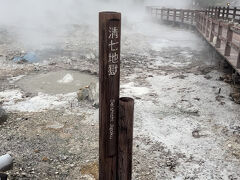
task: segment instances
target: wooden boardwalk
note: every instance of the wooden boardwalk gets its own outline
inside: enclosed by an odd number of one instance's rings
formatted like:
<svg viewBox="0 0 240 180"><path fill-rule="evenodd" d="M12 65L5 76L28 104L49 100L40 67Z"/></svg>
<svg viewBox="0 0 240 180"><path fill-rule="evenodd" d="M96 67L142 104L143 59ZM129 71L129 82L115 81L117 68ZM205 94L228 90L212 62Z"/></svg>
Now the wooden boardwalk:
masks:
<svg viewBox="0 0 240 180"><path fill-rule="evenodd" d="M176 9L169 9L154 7L147 7L147 11L153 17L165 21L175 23L181 23L190 25L196 28L196 29L215 50L234 68L236 72L240 75L240 14L240 9L235 8L215 7L211 7L206 10L198 10Z"/></svg>

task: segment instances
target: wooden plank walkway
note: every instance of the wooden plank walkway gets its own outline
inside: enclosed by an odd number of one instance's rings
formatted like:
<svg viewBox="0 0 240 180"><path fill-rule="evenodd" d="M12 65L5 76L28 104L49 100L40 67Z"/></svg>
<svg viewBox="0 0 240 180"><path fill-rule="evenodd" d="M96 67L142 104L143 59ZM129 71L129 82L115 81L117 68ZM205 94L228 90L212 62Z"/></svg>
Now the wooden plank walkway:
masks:
<svg viewBox="0 0 240 180"><path fill-rule="evenodd" d="M215 50L234 68L236 72L240 75L240 14L240 9L235 8L223 7L210 7L206 10L199 10L177 9L170 9L154 7L147 7L147 12L150 13L152 17L166 21L174 23L181 23L190 25L195 27L196 29Z"/></svg>

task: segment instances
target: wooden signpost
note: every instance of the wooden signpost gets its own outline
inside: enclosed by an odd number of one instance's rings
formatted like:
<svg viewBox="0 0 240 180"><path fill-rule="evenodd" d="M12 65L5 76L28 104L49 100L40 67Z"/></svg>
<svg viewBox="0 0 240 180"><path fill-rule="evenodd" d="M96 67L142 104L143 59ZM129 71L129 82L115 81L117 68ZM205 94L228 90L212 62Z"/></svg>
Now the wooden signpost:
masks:
<svg viewBox="0 0 240 180"><path fill-rule="evenodd" d="M134 104L134 100L131 98L120 98L120 113L118 131L119 129L118 140L118 171L117 169L118 180L131 180L132 172L132 156L133 136L133 124Z"/></svg>
<svg viewBox="0 0 240 180"><path fill-rule="evenodd" d="M99 87L99 101L100 105L99 110L100 129L99 136L99 177L100 180L116 180L117 156L117 125L119 114L119 95L120 73L120 56L121 14L113 12L101 12L99 15Z"/></svg>
<svg viewBox="0 0 240 180"><path fill-rule="evenodd" d="M133 118L133 100L128 98L120 100L119 99L120 73L120 61L121 27L121 14L116 12L100 12L99 15L99 105L100 103L99 112L99 180L130 180L131 176L132 146ZM119 108L119 102L119 101L124 104ZM119 120L119 109L121 110L121 115ZM118 161L118 159L122 159L123 164ZM120 150L120 158L118 155L118 150ZM121 170L117 168L119 163Z"/></svg>

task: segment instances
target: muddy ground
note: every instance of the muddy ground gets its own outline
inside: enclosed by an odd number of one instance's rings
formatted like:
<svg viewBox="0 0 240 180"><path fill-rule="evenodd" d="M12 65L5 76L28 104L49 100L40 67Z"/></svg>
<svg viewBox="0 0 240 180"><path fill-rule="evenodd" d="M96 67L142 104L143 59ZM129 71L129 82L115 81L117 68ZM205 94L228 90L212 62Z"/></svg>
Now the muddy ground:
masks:
<svg viewBox="0 0 240 180"><path fill-rule="evenodd" d="M135 112L133 158L133 179L137 180L196 179L206 180L214 179L235 180L240 179L240 120L239 106L229 96L231 92L238 91L239 86L232 80L232 70L200 37L194 30L176 27L149 23L145 27L140 21L138 25L127 27L123 30L121 72L121 96L129 96L135 98ZM98 79L97 40L96 32L91 34L88 28L74 25L71 32L62 38L65 42L55 48L35 49L26 49L23 44L15 41L5 28L1 31L0 54L0 102L3 108L7 110L9 117L5 123L0 125L0 155L10 153L14 158L14 165L12 170L7 172L11 179L97 179L98 173L98 108L88 101L77 101L78 86L75 90L59 92L60 86L54 95L54 87L49 94L46 89L40 90L24 88L29 85L27 79L51 72L62 73L63 78L67 73L84 73ZM38 63L27 63L19 64L11 60L13 55L32 50L36 52L39 58ZM19 83L23 79L24 85Z"/></svg>

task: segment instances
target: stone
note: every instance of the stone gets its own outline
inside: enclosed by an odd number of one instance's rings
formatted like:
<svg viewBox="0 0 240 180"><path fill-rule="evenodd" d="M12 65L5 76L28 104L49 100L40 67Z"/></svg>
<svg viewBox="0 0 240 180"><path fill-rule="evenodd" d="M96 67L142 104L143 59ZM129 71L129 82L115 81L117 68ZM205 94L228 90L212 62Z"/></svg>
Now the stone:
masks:
<svg viewBox="0 0 240 180"><path fill-rule="evenodd" d="M64 125L57 122L53 122L53 123L47 125L46 128L48 129L59 130L63 128L64 126Z"/></svg>
<svg viewBox="0 0 240 180"><path fill-rule="evenodd" d="M92 83L88 86L87 86L84 88L79 89L78 94L77 92L78 101L87 100L91 102L92 102L94 107L98 107L99 105L99 83Z"/></svg>
<svg viewBox="0 0 240 180"><path fill-rule="evenodd" d="M80 88L77 94L78 100L78 101L87 100L89 95L89 92L88 87L84 87L86 88Z"/></svg>
<svg viewBox="0 0 240 180"><path fill-rule="evenodd" d="M12 155L6 154L2 156L0 156L0 171L4 172L5 171L12 169L13 165L13 158L10 156Z"/></svg>
<svg viewBox="0 0 240 180"><path fill-rule="evenodd" d="M42 161L45 162L49 161L49 158L48 157L44 157L43 156Z"/></svg>
<svg viewBox="0 0 240 180"><path fill-rule="evenodd" d="M199 131L200 130L195 130L192 132L192 136L195 138L200 138L201 137Z"/></svg>
<svg viewBox="0 0 240 180"><path fill-rule="evenodd" d="M230 96L233 101L237 104L240 104L240 93L238 92L232 92L234 93L230 93Z"/></svg>
<svg viewBox="0 0 240 180"><path fill-rule="evenodd" d="M8 116L5 110L0 107L0 124L5 123L3 122L7 122L6 121L8 117Z"/></svg>

